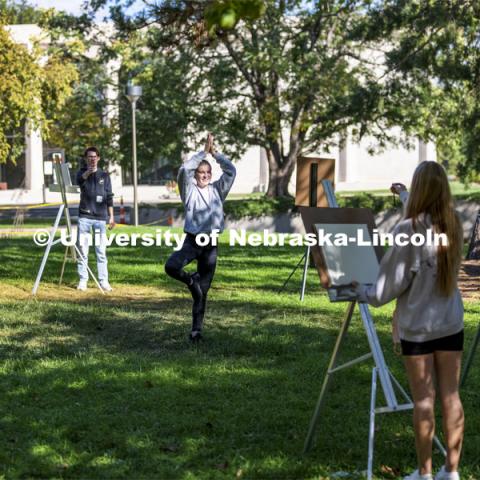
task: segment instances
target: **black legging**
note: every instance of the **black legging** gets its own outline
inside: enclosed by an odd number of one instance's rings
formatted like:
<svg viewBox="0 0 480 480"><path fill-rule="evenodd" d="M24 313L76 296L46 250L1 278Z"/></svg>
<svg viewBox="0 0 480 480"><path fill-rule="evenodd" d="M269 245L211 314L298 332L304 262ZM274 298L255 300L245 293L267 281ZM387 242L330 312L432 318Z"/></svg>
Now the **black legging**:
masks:
<svg viewBox="0 0 480 480"><path fill-rule="evenodd" d="M170 256L165 265L165 270L168 275L188 285L190 284L191 275L182 269L192 261L197 260L197 272L200 278L199 282L203 294L201 299L194 300L192 310L192 330L200 331L202 329L206 306L206 302L208 291L211 285L215 271L217 256L217 247L210 244L202 247L197 245L194 235L188 233L181 249L175 252Z"/></svg>

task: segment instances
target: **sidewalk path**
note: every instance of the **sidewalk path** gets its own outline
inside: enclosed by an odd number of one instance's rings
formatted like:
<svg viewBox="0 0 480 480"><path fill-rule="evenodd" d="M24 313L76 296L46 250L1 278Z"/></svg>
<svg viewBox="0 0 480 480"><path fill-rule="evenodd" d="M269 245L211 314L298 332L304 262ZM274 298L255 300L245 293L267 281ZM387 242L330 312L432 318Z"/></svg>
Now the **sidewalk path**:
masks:
<svg viewBox="0 0 480 480"><path fill-rule="evenodd" d="M459 274L458 285L464 299L478 301L480 300L480 260L466 260L462 262Z"/></svg>

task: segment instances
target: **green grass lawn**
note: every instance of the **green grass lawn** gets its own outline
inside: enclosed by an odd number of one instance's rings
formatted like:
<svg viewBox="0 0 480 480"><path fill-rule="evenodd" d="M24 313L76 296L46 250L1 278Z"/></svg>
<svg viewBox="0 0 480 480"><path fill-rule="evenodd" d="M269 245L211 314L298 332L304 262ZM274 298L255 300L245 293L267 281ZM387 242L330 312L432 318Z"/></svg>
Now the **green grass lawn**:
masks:
<svg viewBox="0 0 480 480"><path fill-rule="evenodd" d="M276 293L304 251L299 248L232 248L222 242L216 276L211 290L205 328L205 341L196 348L188 343L190 301L186 290L165 275L162 268L171 248L113 247L109 250L109 269L114 292L103 296L92 287L88 292L76 292L76 265L68 263L63 286L56 285L64 251L54 247L36 300L29 296L43 252L29 237L0 240L0 466L0 478L251 479L307 479L360 478L366 467L371 361L336 374L317 432L316 444L308 456L302 456L304 438L347 304L330 304L319 286L317 273L310 268L305 301L299 302L300 272L295 274L284 294ZM416 467L411 412L378 416L374 465L376 478L399 478ZM462 479L480 479L480 358L476 358L463 397L466 414L465 447L462 464ZM389 324L393 305L372 311L388 363L398 379L406 385L401 359L392 352ZM369 351L357 313L345 345L343 359L355 358ZM467 348L472 340L480 317L480 303L465 303ZM438 451L433 458L438 469L443 461ZM383 395L379 392L378 404L383 404ZM156 231L145 227L138 231Z"/></svg>
<svg viewBox="0 0 480 480"><path fill-rule="evenodd" d="M480 193L480 184L476 183L471 183L467 185L464 184L458 181L451 181L450 184L451 190L453 195L465 195L476 194Z"/></svg>

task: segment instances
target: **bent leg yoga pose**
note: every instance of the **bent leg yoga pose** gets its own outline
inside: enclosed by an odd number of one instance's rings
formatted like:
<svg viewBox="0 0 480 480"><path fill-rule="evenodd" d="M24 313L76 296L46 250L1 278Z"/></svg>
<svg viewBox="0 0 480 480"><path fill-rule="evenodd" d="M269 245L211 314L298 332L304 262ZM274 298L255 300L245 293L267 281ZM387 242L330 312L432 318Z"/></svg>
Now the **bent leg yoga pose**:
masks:
<svg viewBox="0 0 480 480"><path fill-rule="evenodd" d="M172 254L165 265L165 270L168 275L186 284L192 295L193 302L192 309L192 331L189 337L193 340L197 340L201 338L201 333L205 312L207 295L215 272L217 255L217 247L210 245L203 247L198 246L195 242L195 236L191 235L187 235L182 249ZM185 271L184 267L196 259L197 261L197 272L190 274Z"/></svg>

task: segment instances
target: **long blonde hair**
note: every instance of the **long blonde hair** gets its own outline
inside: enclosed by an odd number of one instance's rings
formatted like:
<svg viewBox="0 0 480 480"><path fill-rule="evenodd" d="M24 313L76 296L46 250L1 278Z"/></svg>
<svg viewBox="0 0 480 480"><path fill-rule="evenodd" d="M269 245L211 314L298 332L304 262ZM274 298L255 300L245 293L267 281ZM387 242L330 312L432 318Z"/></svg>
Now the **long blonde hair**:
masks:
<svg viewBox="0 0 480 480"><path fill-rule="evenodd" d="M463 234L460 222L455 212L453 201L446 173L442 166L432 161L424 161L418 165L414 173L411 186L411 192L408 199L405 218L411 218L414 229L417 217L422 213L430 215L435 233L445 233L448 240L448 245L438 245L437 250L437 287L442 295L449 295L454 292L460 263L463 241Z"/></svg>

